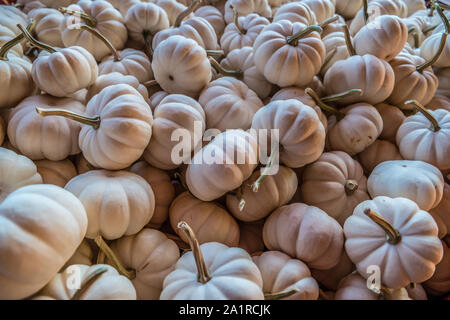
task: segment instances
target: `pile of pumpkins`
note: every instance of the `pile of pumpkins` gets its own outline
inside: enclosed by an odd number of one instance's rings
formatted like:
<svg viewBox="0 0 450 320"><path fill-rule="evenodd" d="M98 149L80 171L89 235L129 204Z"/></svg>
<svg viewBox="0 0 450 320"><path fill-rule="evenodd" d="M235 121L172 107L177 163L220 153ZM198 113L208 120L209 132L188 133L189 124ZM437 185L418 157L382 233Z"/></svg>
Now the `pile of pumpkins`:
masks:
<svg viewBox="0 0 450 320"><path fill-rule="evenodd" d="M19 0L0 7L0 299L86 300L91 299L200 299L389 300L444 298L450 293L450 43L449 7L437 1L409 0L95 0ZM279 133L278 150L262 159L262 140L251 134L251 130ZM173 160L174 132L179 129L192 134L180 161ZM237 156L242 162L213 163L198 161L214 153L228 159ZM280 164L276 173L269 173L277 158Z"/></svg>

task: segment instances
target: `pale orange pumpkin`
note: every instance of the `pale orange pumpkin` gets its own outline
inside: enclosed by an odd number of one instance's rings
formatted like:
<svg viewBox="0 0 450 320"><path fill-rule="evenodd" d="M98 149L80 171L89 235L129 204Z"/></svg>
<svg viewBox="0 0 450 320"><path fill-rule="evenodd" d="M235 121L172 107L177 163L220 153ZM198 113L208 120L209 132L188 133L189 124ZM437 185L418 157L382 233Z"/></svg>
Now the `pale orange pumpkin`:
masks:
<svg viewBox="0 0 450 320"><path fill-rule="evenodd" d="M427 292L434 295L440 295L447 294L450 289L450 272L449 274L450 266L450 249L448 245L445 241L442 241L442 245L444 249L443 258L441 262L436 265L436 269L433 275L430 279L423 283L424 286Z"/></svg>
<svg viewBox="0 0 450 320"><path fill-rule="evenodd" d="M379 113L383 121L383 129L379 137L380 139L384 139L389 141L395 144L396 136L398 129L406 117L400 109L396 106L384 103L376 104L375 107Z"/></svg>
<svg viewBox="0 0 450 320"><path fill-rule="evenodd" d="M440 109L444 109L450 111L450 100L447 96L436 94L431 101L427 104L426 108L432 110Z"/></svg>
<svg viewBox="0 0 450 320"><path fill-rule="evenodd" d="M70 160L66 159L66 160L57 161L41 160L35 162L38 172L41 176L44 184L52 184L64 188L68 181L77 175L77 171L74 165Z"/></svg>
<svg viewBox="0 0 450 320"><path fill-rule="evenodd" d="M450 216L449 212L450 208L450 186L447 179L445 185L444 183L443 195L442 199L437 207L433 208L429 213L434 217L437 224L438 224L440 237L441 238L445 237L450 231Z"/></svg>
<svg viewBox="0 0 450 320"><path fill-rule="evenodd" d="M386 161L397 160L404 160L400 153L396 145L386 140L377 139L377 140L358 155L359 160L364 169L366 173L370 173L375 167L381 163Z"/></svg>

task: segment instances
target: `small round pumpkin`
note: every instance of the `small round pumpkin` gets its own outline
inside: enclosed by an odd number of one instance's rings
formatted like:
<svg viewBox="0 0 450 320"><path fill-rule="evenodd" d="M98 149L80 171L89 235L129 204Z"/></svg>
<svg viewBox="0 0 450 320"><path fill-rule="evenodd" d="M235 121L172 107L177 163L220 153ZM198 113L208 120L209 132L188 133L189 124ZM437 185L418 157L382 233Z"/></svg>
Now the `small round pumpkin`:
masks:
<svg viewBox="0 0 450 320"><path fill-rule="evenodd" d="M303 2L295 1L291 2L288 2L280 6L273 17L273 23L282 20L288 20L292 22L292 23L296 22L300 22L307 25L312 25L317 23L316 16L314 12L310 8L310 7Z"/></svg>
<svg viewBox="0 0 450 320"><path fill-rule="evenodd" d="M363 1L361 0L336 0L335 3L335 7L336 13L337 13L347 19L352 19L363 5Z"/></svg>
<svg viewBox="0 0 450 320"><path fill-rule="evenodd" d="M387 161L398 160L404 160L400 153L396 145L386 140L377 139L377 140L358 155L359 160L364 169L366 173L372 172L375 167L382 163Z"/></svg>
<svg viewBox="0 0 450 320"><path fill-rule="evenodd" d="M444 252L442 261L436 265L436 269L432 277L423 284L427 292L434 295L442 295L448 293L450 289L450 276L449 272L450 268L450 249L446 242L442 240L442 245L444 249Z"/></svg>
<svg viewBox="0 0 450 320"><path fill-rule="evenodd" d="M93 170L77 176L68 182L64 188L77 196L81 201L86 209L88 220L88 226L86 236L89 239L94 239L99 235L106 239L110 240L117 239L125 235L133 235L140 231L151 219L153 215L155 206L155 199L153 191L149 184L142 178L136 174L130 172L122 171Z"/></svg>
<svg viewBox="0 0 450 320"><path fill-rule="evenodd" d="M443 195L442 199L438 206L434 208L429 212L435 219L438 224L439 230L440 238L444 237L450 233L450 217L449 213L450 205L450 186L447 178L447 182L444 184Z"/></svg>
<svg viewBox="0 0 450 320"><path fill-rule="evenodd" d="M75 177L77 175L77 171L74 165L70 160L66 159L66 160L57 161L41 160L35 162L38 172L41 176L44 184L52 184L64 188L68 181Z"/></svg>
<svg viewBox="0 0 450 320"><path fill-rule="evenodd" d="M393 143L396 141L396 136L398 129L403 122L406 117L400 109L396 106L384 103L374 105L381 117L383 121L383 129L379 137L381 139L387 140Z"/></svg>
<svg viewBox="0 0 450 320"><path fill-rule="evenodd" d="M214 6L210 5L204 5L195 10L195 16L197 16L203 18L209 22L214 29L217 37L219 40L223 33L226 26L223 15L219 9Z"/></svg>
<svg viewBox="0 0 450 320"><path fill-rule="evenodd" d="M272 12L268 0L230 0L226 2L225 7L224 18L227 23L232 23L234 16L234 11L232 8L233 6L240 16L246 16L252 13L255 13L263 17L268 18L272 16Z"/></svg>
<svg viewBox="0 0 450 320"><path fill-rule="evenodd" d="M310 8L312 12L314 12L315 15L318 23L322 23L323 22L327 19L332 17L334 15L335 11L335 0L303 0L302 2Z"/></svg>
<svg viewBox="0 0 450 320"><path fill-rule="evenodd" d="M64 15L56 9L48 8L38 8L30 12L28 16L32 19L36 21L36 25L34 31L38 40L48 44L52 46L59 47L64 47L62 39L62 29L64 26Z"/></svg>

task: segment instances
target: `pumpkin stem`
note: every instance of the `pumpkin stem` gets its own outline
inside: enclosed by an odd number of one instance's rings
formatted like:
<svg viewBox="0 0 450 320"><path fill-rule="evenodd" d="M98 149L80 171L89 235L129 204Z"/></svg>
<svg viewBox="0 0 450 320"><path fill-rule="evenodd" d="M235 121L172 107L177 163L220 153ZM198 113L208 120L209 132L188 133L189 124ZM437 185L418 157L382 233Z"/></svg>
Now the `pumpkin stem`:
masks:
<svg viewBox="0 0 450 320"><path fill-rule="evenodd" d="M345 191L348 196L350 196L357 190L359 186L356 180L348 179L350 180L346 180L345 185Z"/></svg>
<svg viewBox="0 0 450 320"><path fill-rule="evenodd" d="M222 50L205 50L207 55L207 56L218 57L222 56L224 55L224 51Z"/></svg>
<svg viewBox="0 0 450 320"><path fill-rule="evenodd" d="M69 9L65 7L61 7L57 10L64 14L67 14L79 17L84 20L86 24L93 28L95 28L97 25L97 20L88 14L84 12L77 11Z"/></svg>
<svg viewBox="0 0 450 320"><path fill-rule="evenodd" d="M379 299L382 300L390 300L392 299L392 295L389 289L386 287L382 285L381 285L380 289L378 293L379 295Z"/></svg>
<svg viewBox="0 0 450 320"><path fill-rule="evenodd" d="M44 116L62 116L69 119L76 121L80 123L92 126L94 129L98 129L100 125L100 117L98 116L93 117L89 117L67 110L55 108L51 109L46 109L38 107L35 107L36 111L39 115Z"/></svg>
<svg viewBox="0 0 450 320"><path fill-rule="evenodd" d="M238 197L239 203L238 208L239 206L239 211L241 212L243 211L246 204L246 202L244 198L243 197L242 186L238 188L236 192L236 196Z"/></svg>
<svg viewBox="0 0 450 320"><path fill-rule="evenodd" d="M399 232L386 220L378 214L370 209L368 208L364 210L364 212L369 218L377 224L386 232L386 236L387 242L394 245L398 243L401 239L401 236Z"/></svg>
<svg viewBox="0 0 450 320"><path fill-rule="evenodd" d="M299 292L299 289L294 287L292 287L279 292L274 293L270 293L264 294L265 300L280 300L291 296Z"/></svg>
<svg viewBox="0 0 450 320"><path fill-rule="evenodd" d="M430 5L430 9L428 15L430 17L432 17L434 15L435 5L435 0L431 0Z"/></svg>
<svg viewBox="0 0 450 320"><path fill-rule="evenodd" d="M435 7L436 9L445 26L445 31L442 35L440 44L438 50L431 60L423 64L416 67L416 70L421 73L427 68L433 65L440 57L445 47L448 35L450 32L450 24L447 18L440 7L436 2Z"/></svg>
<svg viewBox="0 0 450 320"><path fill-rule="evenodd" d="M199 243L196 237L194 232L188 224L184 221L180 221L177 226L179 230L180 228L187 238L194 257L197 268L197 279L199 283L206 284L211 278L211 277L205 263Z"/></svg>
<svg viewBox="0 0 450 320"><path fill-rule="evenodd" d="M410 100L405 102L406 106L408 104L412 104L416 109L430 121L432 126L431 129L434 132L436 132L440 130L441 128L438 122L431 112L430 112L422 105L417 101L415 100Z"/></svg>
<svg viewBox="0 0 450 320"><path fill-rule="evenodd" d="M157 81L155 80L150 80L145 82L144 81L143 85L148 88L152 87L157 86L159 85Z"/></svg>
<svg viewBox="0 0 450 320"><path fill-rule="evenodd" d="M209 60L212 66L218 72L222 75L228 77L233 77L241 80L243 77L243 72L239 70L235 71L236 70L228 70L223 68L213 57L209 57Z"/></svg>
<svg viewBox="0 0 450 320"><path fill-rule="evenodd" d="M261 185L267 177L268 176L275 161L278 157L280 152L276 151L272 151L272 152L269 158L265 167L259 177L250 185L252 189L253 192L258 192Z"/></svg>
<svg viewBox="0 0 450 320"><path fill-rule="evenodd" d="M305 88L305 93L309 95L322 110L329 112L335 115L338 121L339 121L345 117L345 116L346 115L337 109L324 103L313 89L309 88L307 88L306 90Z"/></svg>
<svg viewBox="0 0 450 320"><path fill-rule="evenodd" d="M320 26L316 25L313 25L306 27L304 30L300 31L295 34L291 36L286 37L286 40L289 45L296 46L298 45L298 40L299 40L305 37L311 33L313 32L317 32L321 33L323 30Z"/></svg>
<svg viewBox="0 0 450 320"><path fill-rule="evenodd" d="M364 22L366 25L369 19L368 8L368 0L363 0L363 10Z"/></svg>
<svg viewBox="0 0 450 320"><path fill-rule="evenodd" d="M189 7L179 14L174 24L174 27L179 27L184 19L197 9L197 7L201 4L202 0L194 0L189 6Z"/></svg>
<svg viewBox="0 0 450 320"><path fill-rule="evenodd" d="M328 103L331 102L337 101L341 99L345 98L354 94L359 93L360 97L362 94L362 90L360 89L350 89L350 90L325 97L321 98L322 102Z"/></svg>
<svg viewBox="0 0 450 320"><path fill-rule="evenodd" d="M40 49L45 50L50 53L54 53L58 51L54 48L46 44L35 39L22 25L18 24L17 25L17 26L20 30L24 36L31 44Z"/></svg>
<svg viewBox="0 0 450 320"><path fill-rule="evenodd" d="M119 62L121 59L116 49L108 39L98 31L88 25L82 25L80 28L87 31L91 33L96 37L102 41L109 49L114 57L114 61Z"/></svg>
<svg viewBox="0 0 450 320"><path fill-rule="evenodd" d="M101 250L100 249L97 255L96 264L104 264L105 259L105 255L103 251Z"/></svg>
<svg viewBox="0 0 450 320"><path fill-rule="evenodd" d="M243 35L244 35L248 32L246 30L242 28L243 27L239 24L238 17L239 19L239 14L236 9L231 3L230 6L230 7L233 11L233 15L234 23L239 32Z"/></svg>
<svg viewBox="0 0 450 320"><path fill-rule="evenodd" d="M331 53L327 55L323 65L322 65L321 69L319 73L321 73L321 75L326 67L334 57L336 55L337 51L337 47L335 47L331 52Z"/></svg>
<svg viewBox="0 0 450 320"><path fill-rule="evenodd" d="M112 250L100 235L98 235L94 240L97 245L101 251L103 251L105 255L112 264L119 272L119 273L123 275L129 279L132 280L136 277L136 273L135 270L127 270L121 263L115 254Z"/></svg>
<svg viewBox="0 0 450 320"><path fill-rule="evenodd" d="M429 26L431 27L426 28L422 31L425 35L426 34L436 29L440 24L436 24L433 26Z"/></svg>
<svg viewBox="0 0 450 320"><path fill-rule="evenodd" d="M7 54L9 50L20 43L24 38L24 35L25 34L21 33L15 37L7 42L1 46L0 51L0 60L7 61L8 61ZM35 25L35 20L31 19L30 20L26 30L30 33L31 33Z"/></svg>
<svg viewBox="0 0 450 320"><path fill-rule="evenodd" d="M355 48L354 48L348 26L345 24L342 25L342 26L344 30L345 40L348 52L350 56L355 56L356 54Z"/></svg>
<svg viewBox="0 0 450 320"><path fill-rule="evenodd" d="M419 47L419 37L418 32L417 32L415 27L412 27L408 29L408 34L412 34L414 39L414 47L417 48Z"/></svg>
<svg viewBox="0 0 450 320"><path fill-rule="evenodd" d="M70 300L79 300L82 296L97 279L104 273L108 271L108 270L105 266L101 266L95 270L85 278L80 287L75 293Z"/></svg>
<svg viewBox="0 0 450 320"><path fill-rule="evenodd" d="M337 21L339 18L339 16L338 15L334 15L334 16L329 18L325 20L321 23L318 25L323 29L329 25L330 24Z"/></svg>

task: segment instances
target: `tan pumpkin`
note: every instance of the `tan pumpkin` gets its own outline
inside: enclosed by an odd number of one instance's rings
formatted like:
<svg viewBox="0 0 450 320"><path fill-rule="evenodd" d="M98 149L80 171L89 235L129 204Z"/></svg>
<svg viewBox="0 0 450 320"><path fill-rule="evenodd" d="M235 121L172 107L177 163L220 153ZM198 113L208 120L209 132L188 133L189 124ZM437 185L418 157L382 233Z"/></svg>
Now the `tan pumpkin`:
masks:
<svg viewBox="0 0 450 320"><path fill-rule="evenodd" d="M444 184L443 195L442 199L438 206L434 208L429 212L433 217L438 225L440 238L445 237L450 231L450 217L449 213L450 205L450 186L447 178L447 182Z"/></svg>
<svg viewBox="0 0 450 320"><path fill-rule="evenodd" d="M450 266L450 249L448 245L445 241L442 241L442 245L444 249L443 258L441 262L437 264L435 272L432 277L423 284L427 292L434 295L440 295L447 294L450 289L450 272L449 274Z"/></svg>
<svg viewBox="0 0 450 320"><path fill-rule="evenodd" d="M123 18L119 11L114 8L108 1L102 0L91 1L87 0L81 0L75 5L71 5L67 8L59 9L64 13L68 14L63 23L63 28L61 37L65 47L76 46L83 47L93 55L97 61L101 61L105 56L109 54L110 50L104 42L100 41L90 32L82 29L77 26L80 22L84 23L93 28L103 35L114 47L119 50L123 48L127 39L127 29Z"/></svg>
<svg viewBox="0 0 450 320"><path fill-rule="evenodd" d="M264 220L260 220L255 222L238 222L240 230L239 247L247 251L251 255L258 252L262 252L264 249L264 243L262 238L262 234L264 222Z"/></svg>
<svg viewBox="0 0 450 320"><path fill-rule="evenodd" d="M344 237L342 229L338 222L329 216L321 209L301 203L294 203L294 204L283 206L274 211L266 220L263 231L263 237L266 247L270 250L278 250L283 252L306 263L311 268L325 270L334 267L339 261L343 249Z"/></svg>
<svg viewBox="0 0 450 320"><path fill-rule="evenodd" d="M197 240L194 233L187 223L181 221L178 226L186 231L192 251L185 253L178 261L175 266L175 270L170 273L164 280L163 287L160 297L161 300L241 300L260 300L264 299L262 278L259 270L252 260L249 254L240 248L230 248L223 244L215 242L211 242L200 245Z"/></svg>
<svg viewBox="0 0 450 320"><path fill-rule="evenodd" d="M383 120L383 129L379 137L381 139L387 140L393 143L396 141L396 136L398 129L406 117L400 109L396 106L384 103L374 105Z"/></svg>
<svg viewBox="0 0 450 320"><path fill-rule="evenodd" d="M240 187L244 181L248 179L256 167L258 162L258 145L257 138L250 134L242 130L228 130L219 134L208 144L195 154L191 162L187 168L186 177L186 183L191 193L200 200L207 201L211 201L219 198L228 192Z"/></svg>
<svg viewBox="0 0 450 320"><path fill-rule="evenodd" d="M240 17L236 16L234 22L227 25L225 29L223 34L220 39L220 45L225 54L235 49L239 49L247 46L252 47L254 42L256 38L266 26L270 24L269 20L256 14L252 13L244 17Z"/></svg>
<svg viewBox="0 0 450 320"><path fill-rule="evenodd" d="M209 83L203 90L200 95L198 100L205 112L206 118L206 128L214 128L223 131L230 129L241 129L246 130L251 127L253 117L258 110L263 107L263 103L256 94L243 82L232 77L223 77Z"/></svg>
<svg viewBox="0 0 450 320"><path fill-rule="evenodd" d="M54 161L64 160L70 155L74 155L80 153L80 148L78 142L78 136L81 129L80 124L61 117L42 117L36 111L36 107L46 110L57 108L67 111L83 113L85 109L83 104L75 100L68 98L56 98L49 95L40 95L36 96L31 96L23 100L10 114L8 125L8 136L11 143L14 146L23 154L33 160L39 160L46 159Z"/></svg>
<svg viewBox="0 0 450 320"><path fill-rule="evenodd" d="M292 168L299 168L318 159L323 152L325 139L325 130L316 112L310 107L297 100L292 99L288 100L280 100L271 102L255 114L252 124L252 129L279 129L279 141L281 148L279 156L280 162L285 165Z"/></svg>
<svg viewBox="0 0 450 320"><path fill-rule="evenodd" d="M0 147L0 203L12 192L24 186L36 184L42 184L42 178L38 172L35 164L29 159L12 151L2 147Z"/></svg>
<svg viewBox="0 0 450 320"><path fill-rule="evenodd" d="M273 23L268 26L259 34L254 43L254 58L255 64L259 71L264 74L268 81L281 87L294 86L304 86L310 83L315 75L320 71L325 59L325 47L320 38L319 32L321 28L317 26L310 26L300 23L292 23L286 19Z"/></svg>
<svg viewBox="0 0 450 320"><path fill-rule="evenodd" d="M0 237L2 241L0 248L0 255L1 259L0 268L2 276L0 280L0 299L23 299L35 293L47 284L73 254L82 241L86 232L87 224L86 212L82 204L75 196L61 188L56 186L40 184L22 187L10 194L0 205Z"/></svg>
<svg viewBox="0 0 450 320"><path fill-rule="evenodd" d="M341 280L352 272L355 268L353 264L344 250L337 265L332 268L327 270L323 270L311 269L311 273L314 279L316 279L319 284L330 290L336 291Z"/></svg>
<svg viewBox="0 0 450 320"><path fill-rule="evenodd" d="M428 300L427 294L426 294L425 290L421 284L411 284L405 288L409 297L413 300Z"/></svg>
<svg viewBox="0 0 450 320"><path fill-rule="evenodd" d="M130 171L139 175L147 181L153 190L155 198L155 208L154 213L150 221L149 225L153 227L158 227L167 220L169 213L169 207L175 197L175 190L170 177L167 172L153 167L149 165L144 161L141 161L134 164L130 169Z"/></svg>
<svg viewBox="0 0 450 320"><path fill-rule="evenodd" d="M28 16L36 21L36 25L34 31L38 40L48 44L52 46L59 47L63 47L65 46L62 40L62 30L64 27L65 16L62 13L55 9L49 8L40 8L31 11Z"/></svg>
<svg viewBox="0 0 450 320"><path fill-rule="evenodd" d="M336 13L340 14L342 16L347 19L352 19L363 5L363 1L361 0L335 0L335 7Z"/></svg>
<svg viewBox="0 0 450 320"><path fill-rule="evenodd" d="M317 300L319 296L319 287L316 281L311 275L309 268L301 261L293 258L279 251L268 251L259 256L254 256L253 260L258 267L261 273L263 281L263 290L266 295L266 299L271 297L280 299L293 300ZM286 298L282 295L287 295ZM292 291L290 295L287 294Z"/></svg>
<svg viewBox="0 0 450 320"><path fill-rule="evenodd" d="M90 86L87 92L86 97L86 102L89 102L92 98L103 90L103 89L112 85L121 84L125 84L129 85L138 91L147 102L149 98L147 88L142 84L134 76L126 75L122 74L124 73L114 72L109 73L105 74L100 74L95 83Z"/></svg>
<svg viewBox="0 0 450 320"><path fill-rule="evenodd" d="M64 269L72 265L76 264L80 264L88 266L92 266L95 257L94 256L94 251L91 246L87 239L85 238L72 256L66 263L63 268Z"/></svg>
<svg viewBox="0 0 450 320"><path fill-rule="evenodd" d="M202 89L208 84L212 76L211 67L206 54L206 51L193 40L185 38L181 36L171 36L159 44L154 52L152 66L156 80L163 90L169 93L178 93L187 95L193 97L197 96ZM187 56L184 52L188 52Z"/></svg>
<svg viewBox="0 0 450 320"><path fill-rule="evenodd" d="M265 180L258 185L258 191L254 192L253 186L257 182L261 175L261 170L257 170L251 175L249 179L245 181L235 194L227 194L226 201L228 210L233 214L233 216L241 221L252 222L262 219L269 215L275 209L288 203L292 198L297 190L298 180L294 171L288 167L280 166L277 173L266 177Z"/></svg>
<svg viewBox="0 0 450 320"><path fill-rule="evenodd" d="M228 24L232 22L234 17L234 10L231 8L234 7L240 16L246 16L252 13L256 13L261 16L267 18L272 17L272 12L268 0L228 0L225 5L224 18L226 23Z"/></svg>
<svg viewBox="0 0 450 320"><path fill-rule="evenodd" d="M444 109L450 111L450 100L447 96L436 94L431 101L427 104L426 108L429 109L433 110L440 109Z"/></svg>
<svg viewBox="0 0 450 320"><path fill-rule="evenodd" d="M172 94L163 99L154 110L154 120L152 128L152 137L144 153L144 158L152 165L158 168L166 170L175 169L183 163L187 163L191 157L191 152L200 148L202 138L205 128L205 113L199 103L195 100L187 96L178 94ZM181 155L174 152L182 143ZM181 129L183 136L176 139L176 135Z"/></svg>
<svg viewBox="0 0 450 320"><path fill-rule="evenodd" d="M380 270L381 283L389 288L396 289L404 287L412 282L420 283L430 278L435 270L435 266L442 259L443 249L438 236L438 228L431 215L420 209L414 201L404 198L390 198L381 196L361 203L355 208L353 215L348 218L344 225L344 233L346 238L345 247L347 253L361 275L365 278L370 276L369 266L378 266ZM364 240L364 246L360 245Z"/></svg>
<svg viewBox="0 0 450 320"><path fill-rule="evenodd" d="M63 272L56 274L46 286L33 297L33 300L136 300L136 292L131 282L125 277L121 275L112 267L107 265L101 264L90 266L79 264L74 264L66 268ZM70 288L75 277L79 277L80 285L79 289Z"/></svg>
<svg viewBox="0 0 450 320"><path fill-rule="evenodd" d="M70 160L66 159L66 160L57 161L41 160L35 162L38 172L41 176L44 184L52 184L64 188L68 181L75 177L77 175L77 171L74 165Z"/></svg>
<svg viewBox="0 0 450 320"><path fill-rule="evenodd" d="M386 140L377 139L377 140L358 155L359 160L366 173L372 172L375 167L382 163L387 161L398 160L404 160L400 153L396 145Z"/></svg>
<svg viewBox="0 0 450 320"><path fill-rule="evenodd" d="M93 239L100 235L104 238L110 240L117 239L125 235L132 235L137 233L149 222L153 215L155 206L155 199L153 190L145 180L136 174L130 172L122 171L93 170L77 176L68 182L64 188L77 196L81 201L86 209L88 220L88 226L86 236L89 239Z"/></svg>
<svg viewBox="0 0 450 320"><path fill-rule="evenodd" d="M450 169L450 141L449 137L450 133L450 111L442 109L432 110L427 110L416 101L410 102L420 110L420 113L406 118L398 130L396 139L400 152L405 159L412 160L421 160L434 165L442 170Z"/></svg>
<svg viewBox="0 0 450 320"><path fill-rule="evenodd" d="M273 17L273 22L277 22L283 20L288 20L292 22L292 23L296 22L300 22L307 25L313 25L317 23L316 16L314 12L312 11L310 7L303 2L293 1L295 2L288 2L280 6L276 12Z"/></svg>
<svg viewBox="0 0 450 320"><path fill-rule="evenodd" d="M358 31L354 38L354 47L357 54L362 56L366 54L370 54L384 60L389 61L396 57L404 47L408 37L408 30L406 25L399 17L392 15L383 15L376 18L371 21Z"/></svg>
<svg viewBox="0 0 450 320"><path fill-rule="evenodd" d="M437 69L435 74L438 78L439 82L438 88L436 92L436 94L441 95L448 97L450 96L450 79L449 81L450 73L450 68L440 68L438 69Z"/></svg>
<svg viewBox="0 0 450 320"><path fill-rule="evenodd" d="M374 169L369 177L367 187L372 198L379 196L385 196L393 198L400 197L407 198L413 201L423 210L429 211L431 209L436 207L440 202L443 196L444 179L440 171L432 165L422 161L396 160L386 161L381 163Z"/></svg>
<svg viewBox="0 0 450 320"><path fill-rule="evenodd" d="M5 137L5 133L6 129L5 123L3 119L3 118L0 117L0 146L2 145Z"/></svg>
<svg viewBox="0 0 450 320"><path fill-rule="evenodd" d="M195 16L197 16L203 18L209 22L214 29L216 34L217 38L220 39L226 26L223 15L219 9L211 5L204 5L195 10Z"/></svg>
<svg viewBox="0 0 450 320"><path fill-rule="evenodd" d="M88 171L98 169L90 164L83 155L82 153L81 153L76 156L75 157L75 165L77 169L78 174L82 174Z"/></svg>
<svg viewBox="0 0 450 320"><path fill-rule="evenodd" d="M332 152L323 153L317 161L307 166L303 172L303 183L301 184L302 198L305 203L320 208L343 225L346 219L352 214L355 207L361 202L370 199L367 190L367 179L364 175L361 165L344 152L336 151Z"/></svg>
<svg viewBox="0 0 450 320"><path fill-rule="evenodd" d="M253 58L254 54L253 47L244 47L240 49L231 50L225 58L221 60L220 64L224 69L229 70L235 70L240 71L241 75L239 79L242 81L252 90L258 95L260 99L264 99L268 97L271 93L273 85L265 79L264 75L257 69Z"/></svg>
<svg viewBox="0 0 450 320"><path fill-rule="evenodd" d="M197 236L199 243L216 242L222 243L230 247L237 247L239 243L239 226L232 216L224 209L218 205L212 202L205 202L197 199L185 191L175 199L170 206L169 213L170 223L172 227L182 239L183 241L188 242L188 238L176 227L180 221L184 221L189 224Z"/></svg>

